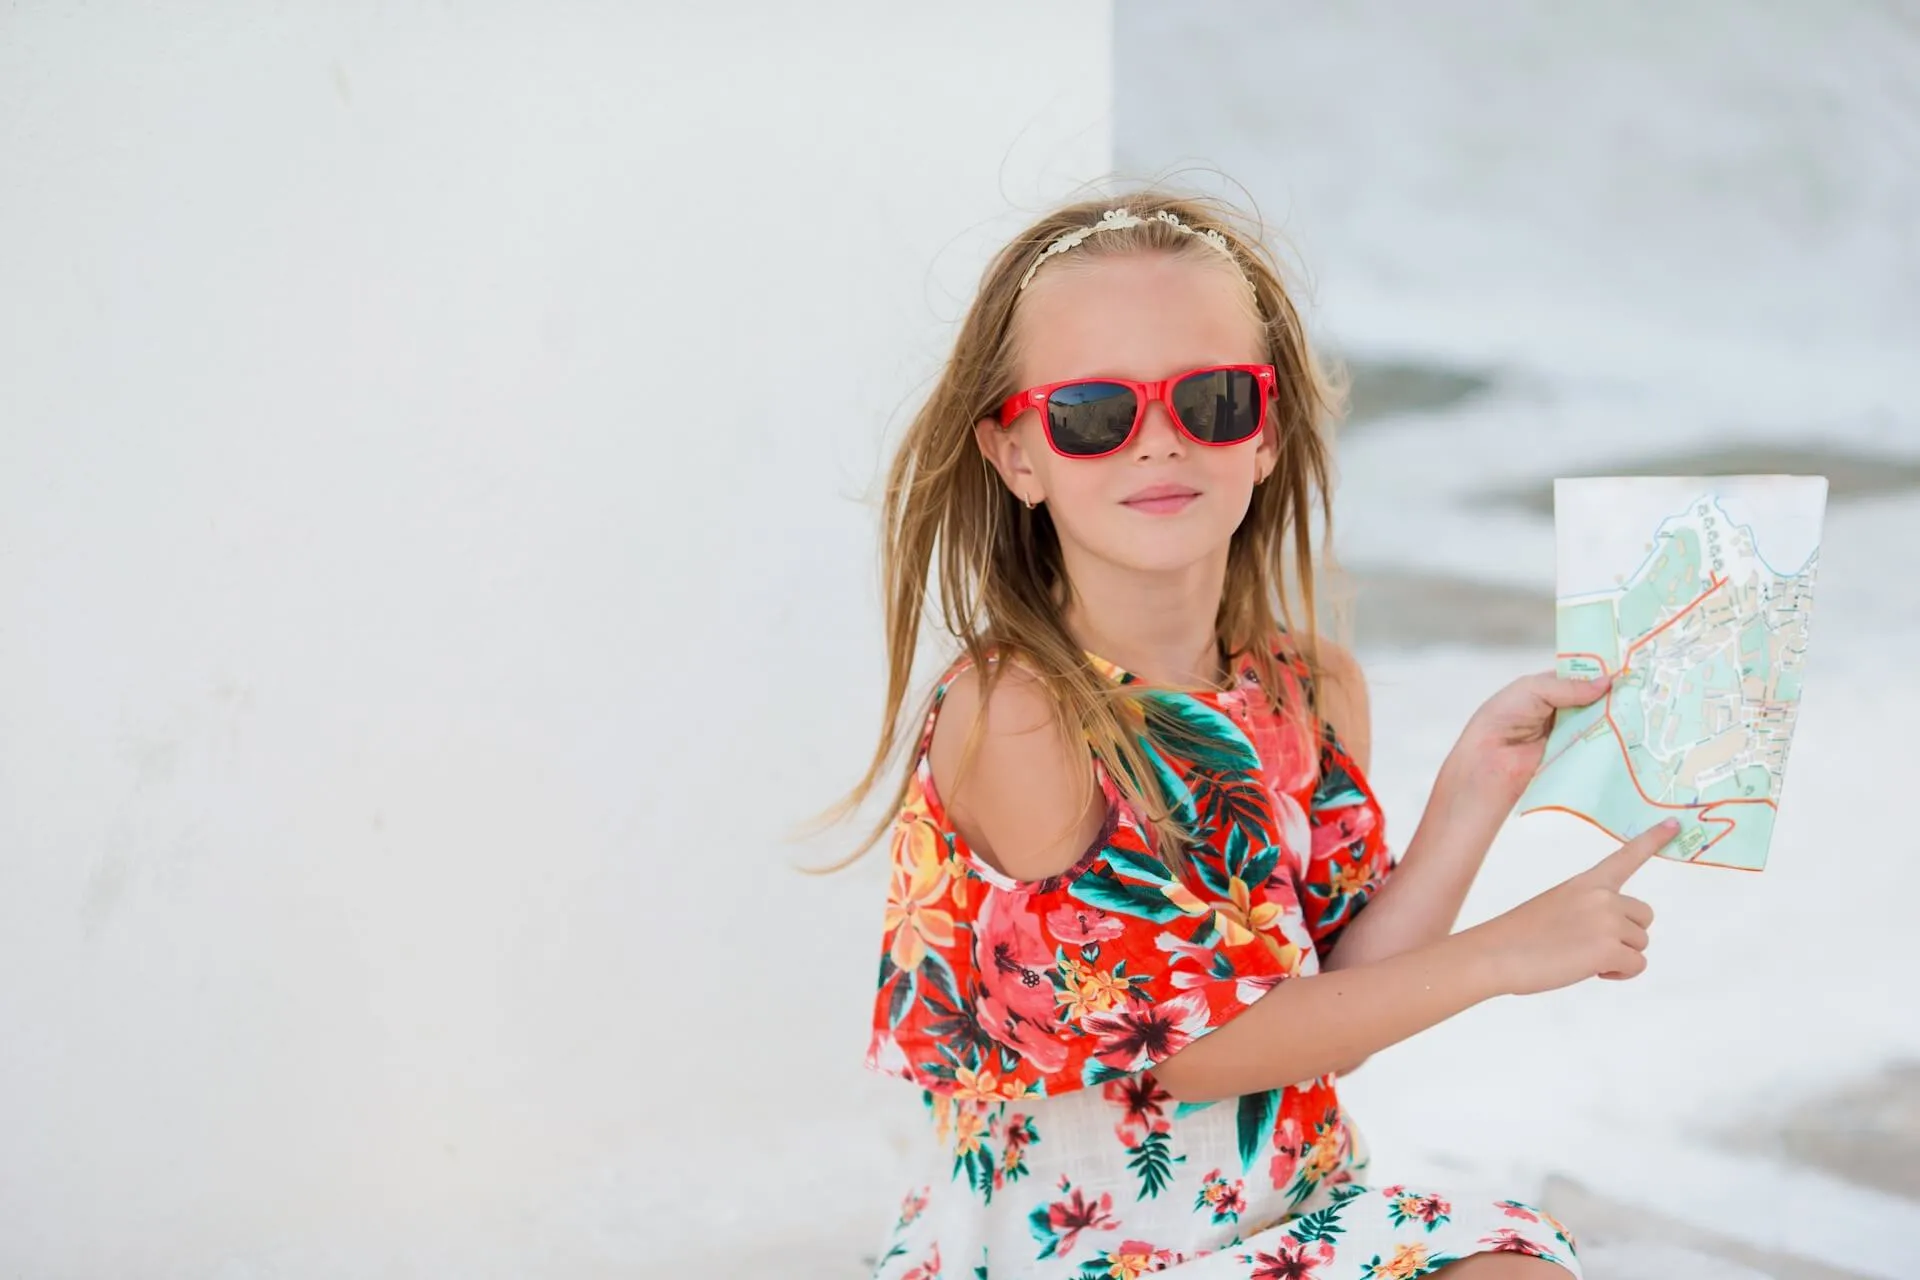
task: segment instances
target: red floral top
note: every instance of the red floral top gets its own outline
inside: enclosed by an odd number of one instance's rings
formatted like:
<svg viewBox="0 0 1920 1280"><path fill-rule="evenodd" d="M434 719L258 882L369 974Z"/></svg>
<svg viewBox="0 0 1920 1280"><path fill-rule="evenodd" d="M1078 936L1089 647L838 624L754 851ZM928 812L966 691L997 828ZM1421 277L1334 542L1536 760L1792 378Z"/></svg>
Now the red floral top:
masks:
<svg viewBox="0 0 1920 1280"><path fill-rule="evenodd" d="M1183 727L1181 755L1144 742L1150 763L1200 843L1189 849L1183 876L1170 875L1108 777L1098 777L1110 805L1104 832L1070 869L1040 882L1016 882L975 856L947 820L926 758L935 718L958 665L943 677L919 743L912 782L892 835L892 868L868 1065L941 1094L984 1100L1056 1095L1143 1072L1236 1015L1288 977L1317 972L1323 955L1392 869L1377 799L1331 729L1322 721L1318 740L1268 707L1251 663L1242 661L1233 688L1219 692L1145 691ZM1304 667L1287 665L1287 700L1303 696ZM1094 658L1111 678L1134 684L1134 676Z"/></svg>

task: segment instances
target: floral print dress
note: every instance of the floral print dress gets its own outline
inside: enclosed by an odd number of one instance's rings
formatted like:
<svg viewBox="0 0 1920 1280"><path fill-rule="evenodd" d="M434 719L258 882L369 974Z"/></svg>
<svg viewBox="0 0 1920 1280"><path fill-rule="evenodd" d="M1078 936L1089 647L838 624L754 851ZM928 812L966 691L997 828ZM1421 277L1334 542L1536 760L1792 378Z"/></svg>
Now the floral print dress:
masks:
<svg viewBox="0 0 1920 1280"><path fill-rule="evenodd" d="M1141 691L1179 724L1182 759L1148 745L1149 759L1190 827L1204 836L1177 877L1163 864L1103 773L1109 814L1102 834L1069 870L1039 882L1014 881L973 854L945 817L926 752L954 667L937 687L892 839L892 868L868 1066L921 1087L925 1111L923 1162L882 1244L874 1280L1086 1280L1169 1272L1190 1280L1408 1280L1478 1252L1505 1251L1545 1258L1579 1276L1572 1237L1549 1215L1516 1201L1463 1201L1436 1189L1365 1185L1366 1148L1340 1104L1332 1075L1232 1100L1180 1105L1156 1081L1152 1068L1292 976L1310 975L1391 870L1378 801L1329 725L1314 735L1271 709L1250 662L1225 692ZM1305 696L1303 666L1283 660L1287 700ZM1109 678L1135 684L1132 674L1092 657Z"/></svg>

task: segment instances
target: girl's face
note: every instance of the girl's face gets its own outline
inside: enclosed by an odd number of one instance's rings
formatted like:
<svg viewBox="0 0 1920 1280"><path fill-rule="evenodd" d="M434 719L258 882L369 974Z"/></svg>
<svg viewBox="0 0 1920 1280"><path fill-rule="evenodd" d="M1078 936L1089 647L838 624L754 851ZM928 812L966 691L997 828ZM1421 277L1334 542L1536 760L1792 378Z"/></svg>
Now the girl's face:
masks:
<svg viewBox="0 0 1920 1280"><path fill-rule="evenodd" d="M1164 404L1154 402L1133 437L1116 453L1093 459L1064 458L1050 449L1039 411L1024 412L1008 429L987 418L975 428L979 446L1018 497L1047 504L1072 574L1075 561L1088 557L1125 570L1157 574L1223 563L1231 536L1248 511L1254 485L1273 468L1278 450L1272 419L1254 439L1227 446L1200 445L1181 431ZM1017 312L1018 389L1078 378L1117 377L1150 383L1208 365L1265 363L1269 360L1245 283L1230 263L1145 252L1081 263L1056 263L1033 279Z"/></svg>

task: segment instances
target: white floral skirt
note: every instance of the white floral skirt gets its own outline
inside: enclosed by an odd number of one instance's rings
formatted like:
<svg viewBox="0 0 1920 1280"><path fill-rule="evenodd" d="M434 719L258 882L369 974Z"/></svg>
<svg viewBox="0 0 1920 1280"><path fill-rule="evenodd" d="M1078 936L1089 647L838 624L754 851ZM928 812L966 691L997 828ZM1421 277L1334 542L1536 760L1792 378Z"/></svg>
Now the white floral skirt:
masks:
<svg viewBox="0 0 1920 1280"><path fill-rule="evenodd" d="M1480 1252L1512 1252L1554 1261L1576 1278L1581 1274L1570 1233L1549 1215L1515 1200L1462 1200L1439 1188L1365 1185L1365 1146L1333 1096L1331 1082L1198 1106L1175 1104L1148 1074L1061 1096L1010 1102L967 1102L927 1095L932 1148L924 1175L907 1193L873 1271L877 1280L1124 1280L1151 1273L1203 1280L1408 1280Z"/></svg>

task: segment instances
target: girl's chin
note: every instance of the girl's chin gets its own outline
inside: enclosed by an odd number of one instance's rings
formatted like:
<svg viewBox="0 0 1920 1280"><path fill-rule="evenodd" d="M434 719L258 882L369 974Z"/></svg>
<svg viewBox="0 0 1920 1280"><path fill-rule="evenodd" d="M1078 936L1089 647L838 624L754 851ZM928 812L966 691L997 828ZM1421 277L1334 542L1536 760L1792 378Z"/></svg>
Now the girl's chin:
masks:
<svg viewBox="0 0 1920 1280"><path fill-rule="evenodd" d="M1144 539L1138 538L1118 539L1085 548L1092 557L1117 568L1142 574L1167 575L1202 570L1225 555L1228 543L1225 537L1215 540L1186 537L1182 538Z"/></svg>

